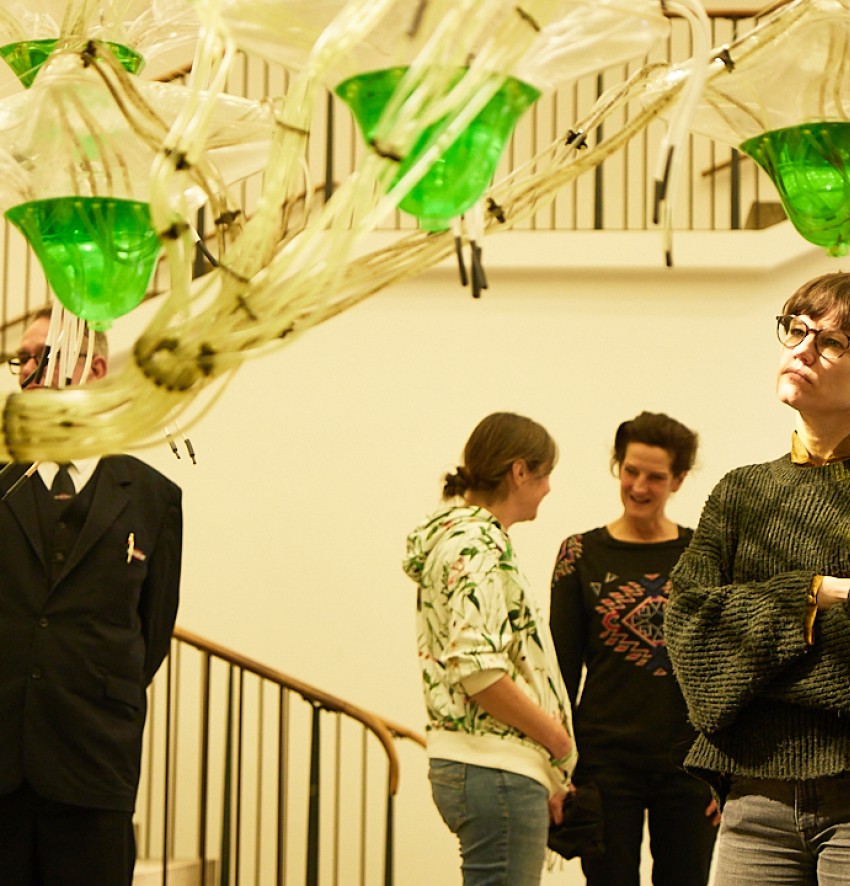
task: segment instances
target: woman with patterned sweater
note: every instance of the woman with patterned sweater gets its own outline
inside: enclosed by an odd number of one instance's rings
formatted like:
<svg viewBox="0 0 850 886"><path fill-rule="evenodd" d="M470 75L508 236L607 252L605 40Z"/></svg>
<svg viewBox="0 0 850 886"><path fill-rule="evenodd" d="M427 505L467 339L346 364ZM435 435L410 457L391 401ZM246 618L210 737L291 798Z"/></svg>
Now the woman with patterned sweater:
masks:
<svg viewBox="0 0 850 886"><path fill-rule="evenodd" d="M654 886L706 886L716 832L716 807L707 786L684 771L683 759L695 735L688 723L685 704L671 669L662 630L671 570L689 542L693 532L666 517L667 501L680 487L696 458L697 434L665 414L644 412L617 427L610 466L618 476L623 513L607 525L568 537L561 546L552 578L550 624L564 680L573 706L577 742L581 755L574 778L578 790L589 781L599 789L604 820L604 853L581 857L587 886L638 886L645 816L648 820Z"/></svg>
<svg viewBox="0 0 850 886"><path fill-rule="evenodd" d="M776 322L781 351L777 384L778 399L798 412L790 453L772 462L739 468L724 477L709 497L690 547L674 571L665 627L671 657L698 735L685 764L711 783L724 805L717 850L716 886L765 886L769 884L845 884L850 881L850 616L847 603L850 579L850 274L832 273L803 284L786 302Z"/></svg>
<svg viewBox="0 0 850 886"><path fill-rule="evenodd" d="M443 507L409 535L404 570L418 585L417 635L428 719L427 733L433 798L443 819L460 841L464 886L537 886L541 880L550 818L560 824L564 795L575 759L568 704L548 629L530 596L527 581L518 566L507 530L516 522L534 519L541 501L549 491L549 476L557 457L556 445L544 428L529 419L507 412L487 416L474 430L464 450L464 465L445 477L443 499L463 496L463 504Z"/></svg>

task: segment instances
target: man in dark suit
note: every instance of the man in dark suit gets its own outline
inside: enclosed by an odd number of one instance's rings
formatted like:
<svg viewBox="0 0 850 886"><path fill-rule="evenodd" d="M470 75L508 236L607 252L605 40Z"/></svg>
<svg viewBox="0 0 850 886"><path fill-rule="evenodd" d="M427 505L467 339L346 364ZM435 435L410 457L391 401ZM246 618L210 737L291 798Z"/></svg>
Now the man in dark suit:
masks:
<svg viewBox="0 0 850 886"><path fill-rule="evenodd" d="M68 471L74 488L61 486L59 465L46 462L0 504L0 885L11 886L125 886L132 881L135 853L132 819L139 776L147 687L168 651L177 609L182 539L181 492L177 486L149 466L128 455L76 460ZM35 373L48 333L49 317L41 314L25 332L15 361L23 386L38 387L45 381ZM107 373L106 337L100 334L86 346L94 348L87 381ZM0 477L0 495L5 494L29 466L16 464ZM81 356L69 380L78 383L86 362Z"/></svg>

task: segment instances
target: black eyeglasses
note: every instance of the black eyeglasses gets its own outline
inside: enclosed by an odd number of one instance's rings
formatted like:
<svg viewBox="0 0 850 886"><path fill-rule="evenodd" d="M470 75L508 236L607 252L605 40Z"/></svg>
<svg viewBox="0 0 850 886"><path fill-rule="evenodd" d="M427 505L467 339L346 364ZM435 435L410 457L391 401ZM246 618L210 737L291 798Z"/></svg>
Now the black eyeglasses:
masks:
<svg viewBox="0 0 850 886"><path fill-rule="evenodd" d="M814 334L814 345L818 354L829 360L836 360L843 356L850 348L850 335L839 329L817 329L806 324L801 318L795 315L781 315L776 317L777 323L777 337L784 346L790 349L795 348L805 340L809 334Z"/></svg>
<svg viewBox="0 0 850 886"><path fill-rule="evenodd" d="M19 351L16 355L8 360L9 371L16 376L20 375L24 366L26 366L30 361L34 361L36 367L41 361L44 354L43 348L34 354L23 351Z"/></svg>
<svg viewBox="0 0 850 886"><path fill-rule="evenodd" d="M43 347L33 354L20 350L15 356L8 359L7 364L11 373L16 376L20 375L24 366L33 361L36 368L40 365L44 357L45 350ZM83 352L78 355L78 359L86 357L86 352Z"/></svg>

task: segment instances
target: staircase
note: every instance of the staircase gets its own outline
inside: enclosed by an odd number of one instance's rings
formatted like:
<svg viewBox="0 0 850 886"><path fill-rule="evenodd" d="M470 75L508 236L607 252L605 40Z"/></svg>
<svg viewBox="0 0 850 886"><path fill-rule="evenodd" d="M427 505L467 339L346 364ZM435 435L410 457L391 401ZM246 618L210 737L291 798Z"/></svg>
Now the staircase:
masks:
<svg viewBox="0 0 850 886"><path fill-rule="evenodd" d="M398 739L408 739L424 748L424 738L383 718L177 627L169 656L151 685L136 816L138 858L134 886L208 886L244 883L257 885L291 883L313 886L340 882L340 872L362 886L393 886L394 803L399 783Z"/></svg>

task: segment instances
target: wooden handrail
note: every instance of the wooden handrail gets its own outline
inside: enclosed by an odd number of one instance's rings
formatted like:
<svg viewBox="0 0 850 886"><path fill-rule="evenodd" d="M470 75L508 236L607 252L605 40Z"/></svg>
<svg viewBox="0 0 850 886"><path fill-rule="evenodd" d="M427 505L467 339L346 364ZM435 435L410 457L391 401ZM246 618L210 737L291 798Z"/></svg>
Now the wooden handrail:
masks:
<svg viewBox="0 0 850 886"><path fill-rule="evenodd" d="M398 792L399 764L394 742L394 738L407 738L424 747L426 743L422 735L309 685L286 674L210 641L180 627L175 627L173 634L174 639L192 646L202 652L216 657L244 670L294 692L307 701L324 709L346 715L358 721L375 734L387 753L389 769L389 791L392 796Z"/></svg>

